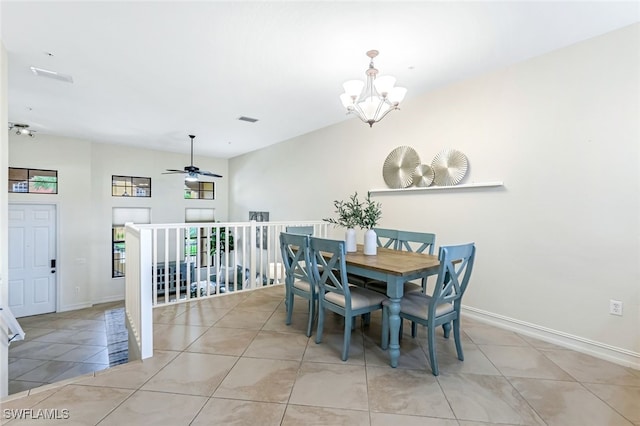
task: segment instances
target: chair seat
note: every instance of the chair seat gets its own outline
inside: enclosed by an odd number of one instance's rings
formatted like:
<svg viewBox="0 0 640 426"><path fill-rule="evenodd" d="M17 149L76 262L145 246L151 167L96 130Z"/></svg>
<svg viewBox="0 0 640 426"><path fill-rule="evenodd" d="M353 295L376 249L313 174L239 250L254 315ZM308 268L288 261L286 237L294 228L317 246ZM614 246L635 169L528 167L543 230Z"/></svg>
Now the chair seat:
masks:
<svg viewBox="0 0 640 426"><path fill-rule="evenodd" d="M387 287L387 283L382 281L374 280L366 283L366 288L380 293L386 294ZM412 292L422 292L422 286L418 284L411 282L404 282L404 295Z"/></svg>
<svg viewBox="0 0 640 426"><path fill-rule="evenodd" d="M293 286L296 288L310 293L311 291L311 286L309 282L304 280L299 279L295 279Z"/></svg>
<svg viewBox="0 0 640 426"><path fill-rule="evenodd" d="M379 305L385 300L387 300L386 296L380 293L372 291L356 286L350 286L351 302L351 306L353 310L359 310L367 307ZM345 297L335 292L330 292L325 295L325 300L342 307L345 307Z"/></svg>
<svg viewBox="0 0 640 426"><path fill-rule="evenodd" d="M431 296L422 294L422 293L413 292L406 295L401 299L400 308L401 312L424 320L428 320L428 306L431 300ZM436 307L435 317L441 316L453 311L454 308L452 303L443 303ZM388 304L388 302L383 302L384 306Z"/></svg>

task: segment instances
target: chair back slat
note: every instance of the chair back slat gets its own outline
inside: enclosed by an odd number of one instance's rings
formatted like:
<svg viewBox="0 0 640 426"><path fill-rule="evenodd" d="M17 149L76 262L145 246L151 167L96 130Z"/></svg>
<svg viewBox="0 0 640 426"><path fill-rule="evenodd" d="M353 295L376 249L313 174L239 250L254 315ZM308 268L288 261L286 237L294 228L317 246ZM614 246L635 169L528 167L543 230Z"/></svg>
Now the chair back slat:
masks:
<svg viewBox="0 0 640 426"><path fill-rule="evenodd" d="M310 265L309 250L309 236L301 234L281 232L280 237L281 254L285 268L285 280L291 280L290 284L296 279L300 279L308 282L312 282L309 274L308 265Z"/></svg>
<svg viewBox="0 0 640 426"><path fill-rule="evenodd" d="M429 254L433 254L435 243L436 235L432 233L415 232L405 231L397 231L397 249L412 252L422 253L426 251Z"/></svg>
<svg viewBox="0 0 640 426"><path fill-rule="evenodd" d="M307 235L312 235L314 232L314 227L312 226L287 226L286 229L286 233L300 234Z"/></svg>
<svg viewBox="0 0 640 426"><path fill-rule="evenodd" d="M436 283L430 303L430 311L431 315L435 315L436 307L445 303L453 303L456 309L459 310L462 297L468 286L475 259L475 243L461 245L440 247L439 254L439 260L440 264Z"/></svg>
<svg viewBox="0 0 640 426"><path fill-rule="evenodd" d="M346 306L350 306L350 294L346 271L346 264L345 260L346 252L344 241L327 239L315 237L310 237L310 255L312 268L312 275L319 287L321 296L327 292L332 292L337 293L345 297Z"/></svg>
<svg viewBox="0 0 640 426"><path fill-rule="evenodd" d="M397 245L398 243L398 230L379 228L372 228L376 233L377 239L377 243L378 247L381 247L394 249L398 249Z"/></svg>

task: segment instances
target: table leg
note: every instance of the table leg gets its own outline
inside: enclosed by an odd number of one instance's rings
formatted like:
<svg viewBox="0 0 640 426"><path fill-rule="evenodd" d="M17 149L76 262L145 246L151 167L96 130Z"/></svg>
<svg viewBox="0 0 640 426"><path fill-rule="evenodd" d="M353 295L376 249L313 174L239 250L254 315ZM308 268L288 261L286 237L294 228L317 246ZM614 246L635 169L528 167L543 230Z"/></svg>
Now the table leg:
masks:
<svg viewBox="0 0 640 426"><path fill-rule="evenodd" d="M400 309L400 298L389 298L390 302L388 306L389 312L390 339L389 346L390 363L393 368L397 367L400 353L399 337L400 325L401 320L399 315Z"/></svg>

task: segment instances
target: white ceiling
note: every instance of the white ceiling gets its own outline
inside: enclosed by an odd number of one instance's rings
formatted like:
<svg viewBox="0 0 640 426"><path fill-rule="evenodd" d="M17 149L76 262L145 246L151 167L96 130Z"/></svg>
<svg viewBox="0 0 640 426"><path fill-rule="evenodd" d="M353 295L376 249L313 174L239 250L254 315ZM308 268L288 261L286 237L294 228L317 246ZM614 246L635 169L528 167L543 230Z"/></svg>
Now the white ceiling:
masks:
<svg viewBox="0 0 640 426"><path fill-rule="evenodd" d="M62 2L4 1L0 3L2 40L8 52L8 121L29 124L37 132L177 152L189 152L189 133L196 134L195 154L229 158L348 119L338 99L344 80L363 77L369 61L364 52L373 48L381 51L375 63L381 74L396 75L398 84L408 88L407 99L446 84L517 62L640 21L639 1L568 2L476 1L395 2L269 1L256 2L182 1ZM32 75L31 65L73 76L73 84ZM243 115L260 119L255 125L236 120Z"/></svg>

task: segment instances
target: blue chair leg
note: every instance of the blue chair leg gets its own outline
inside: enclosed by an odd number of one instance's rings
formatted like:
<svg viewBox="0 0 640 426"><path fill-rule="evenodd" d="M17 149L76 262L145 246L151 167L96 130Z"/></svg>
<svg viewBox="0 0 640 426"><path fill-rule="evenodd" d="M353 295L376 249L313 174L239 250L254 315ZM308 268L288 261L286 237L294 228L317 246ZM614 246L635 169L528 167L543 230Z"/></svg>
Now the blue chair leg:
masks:
<svg viewBox="0 0 640 426"><path fill-rule="evenodd" d="M451 323L449 322L442 325L444 336L444 338L449 338L451 329Z"/></svg>
<svg viewBox="0 0 640 426"><path fill-rule="evenodd" d="M453 327L454 337L458 358L460 361L464 361L464 357L460 338L460 321L461 320L457 319L453 321Z"/></svg>
<svg viewBox="0 0 640 426"><path fill-rule="evenodd" d="M352 323L356 322L352 316L345 316L344 338L343 340L342 361L346 361L348 358L350 343Z"/></svg>
<svg viewBox="0 0 640 426"><path fill-rule="evenodd" d="M363 323L365 325L370 325L371 313L367 313L362 315Z"/></svg>
<svg viewBox="0 0 640 426"><path fill-rule="evenodd" d="M310 337L312 333L312 329L315 316L315 300L313 299L309 299L309 316L308 320L307 333L306 332L307 337Z"/></svg>
<svg viewBox="0 0 640 426"><path fill-rule="evenodd" d="M321 304L319 304L318 309L318 322L316 336L316 342L317 344L321 343L323 331L324 319L325 310Z"/></svg>
<svg viewBox="0 0 640 426"><path fill-rule="evenodd" d="M290 325L292 321L293 306L294 302L294 297L293 292L289 291L287 294L286 308L287 312L286 321L286 325Z"/></svg>
<svg viewBox="0 0 640 426"><path fill-rule="evenodd" d="M436 345L435 338L435 328L430 325L427 329L427 337L429 349L429 358L433 375L437 376L439 373L437 361L435 343Z"/></svg>

